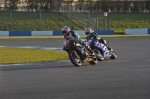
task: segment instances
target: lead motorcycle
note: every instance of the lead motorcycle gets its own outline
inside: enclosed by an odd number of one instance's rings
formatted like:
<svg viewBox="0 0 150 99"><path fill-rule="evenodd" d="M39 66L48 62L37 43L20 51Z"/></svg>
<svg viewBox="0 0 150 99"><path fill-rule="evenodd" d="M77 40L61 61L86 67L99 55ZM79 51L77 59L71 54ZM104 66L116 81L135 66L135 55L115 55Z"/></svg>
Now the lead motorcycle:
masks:
<svg viewBox="0 0 150 99"><path fill-rule="evenodd" d="M66 38L66 52L68 52L68 54L69 58L73 65L76 65L74 66L78 67L82 66L83 63L87 63L87 62L91 64L92 65L94 65L98 63L96 56L97 55L91 56L88 50L83 46L79 43L77 42L72 38L68 36Z"/></svg>
<svg viewBox="0 0 150 99"><path fill-rule="evenodd" d="M117 58L117 54L116 53L109 45L109 41L108 41L101 39L99 42L104 44L107 48L109 52L111 55L110 59L116 59ZM105 59L103 53L104 52L100 49L99 48L98 46L96 46L92 47L92 48L96 54L96 56L99 61L103 61Z"/></svg>

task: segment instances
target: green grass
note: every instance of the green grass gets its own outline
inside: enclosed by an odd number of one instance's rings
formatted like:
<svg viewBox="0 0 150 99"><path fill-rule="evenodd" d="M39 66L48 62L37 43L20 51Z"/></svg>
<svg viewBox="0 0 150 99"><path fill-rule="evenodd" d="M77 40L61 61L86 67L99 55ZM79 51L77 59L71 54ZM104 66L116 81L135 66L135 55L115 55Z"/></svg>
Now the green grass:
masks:
<svg viewBox="0 0 150 99"><path fill-rule="evenodd" d="M62 36L0 36L0 39L32 39L45 38L45 39L48 38L65 38Z"/></svg>
<svg viewBox="0 0 150 99"><path fill-rule="evenodd" d="M68 59L68 56L66 52L62 52L54 50L45 50L35 49L19 48L5 48L1 47L0 50L1 51L0 54L0 64L10 64L25 63L41 62L57 61L61 60L65 60Z"/></svg>
<svg viewBox="0 0 150 99"><path fill-rule="evenodd" d="M62 26L66 25L75 26L73 27L77 30L84 30L85 28L88 24L88 14L86 13L74 13L70 14L70 20L68 20L68 13L64 13L64 17L62 14L52 13L42 13L42 21L40 21L39 13L38 12L34 13L28 12L12 12L12 27L9 25L11 24L9 12L0 12L0 31L4 30L8 30L7 31L11 29L14 30L51 30L60 30ZM110 29L115 30L115 32L119 32L121 33L125 31L125 29L130 28L150 28L150 14L148 13L109 13L110 27ZM104 24L103 23L104 20L103 13L90 13L90 18L89 23L90 21L90 26L93 30L96 29L96 24L95 26L94 18L99 18L98 26L99 29L103 29Z"/></svg>
<svg viewBox="0 0 150 99"><path fill-rule="evenodd" d="M109 17L110 19L111 24L110 24L111 26L110 27L116 31L125 31L125 29L130 28L150 28L150 14L148 13L124 13L118 14L118 17L117 14L113 13L109 15L111 16Z"/></svg>
<svg viewBox="0 0 150 99"><path fill-rule="evenodd" d="M20 48L10 48L12 47L6 48L0 47L0 64L10 64L25 63L42 62L57 61L61 60L65 60L68 59L68 56L66 52L62 52L54 50L44 50L36 49ZM63 36L31 36L33 37L29 36L24 37L20 36L21 37L16 36L18 37L0 37L0 39L23 39L30 38L32 39L37 38L35 39L40 38L63 38ZM139 36L150 36L150 35L103 35L101 36L102 38L107 37L122 37ZM80 36L83 38L85 38L85 36Z"/></svg>

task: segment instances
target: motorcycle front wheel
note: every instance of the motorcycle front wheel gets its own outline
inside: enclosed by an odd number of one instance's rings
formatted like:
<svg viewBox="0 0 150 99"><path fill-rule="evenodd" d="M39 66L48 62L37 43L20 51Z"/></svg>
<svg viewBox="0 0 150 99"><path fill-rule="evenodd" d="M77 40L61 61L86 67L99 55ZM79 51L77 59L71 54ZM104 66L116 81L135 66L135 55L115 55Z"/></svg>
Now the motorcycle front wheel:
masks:
<svg viewBox="0 0 150 99"><path fill-rule="evenodd" d="M67 53L69 54L69 58L73 65L77 66L75 67L80 67L82 64L82 62L78 54L78 58L75 54L74 52L73 54L73 50L72 52ZM75 51L75 50L74 49L74 51Z"/></svg>
<svg viewBox="0 0 150 99"><path fill-rule="evenodd" d="M112 48L110 52L111 53L111 57L109 58L113 59L116 59L117 58L117 54L116 53Z"/></svg>

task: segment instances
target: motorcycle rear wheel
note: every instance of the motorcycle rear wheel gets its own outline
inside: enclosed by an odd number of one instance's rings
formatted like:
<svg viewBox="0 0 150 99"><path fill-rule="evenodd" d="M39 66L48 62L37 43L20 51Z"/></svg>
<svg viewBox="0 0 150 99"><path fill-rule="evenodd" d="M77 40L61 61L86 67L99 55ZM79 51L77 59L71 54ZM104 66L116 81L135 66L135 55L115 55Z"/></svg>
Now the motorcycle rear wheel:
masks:
<svg viewBox="0 0 150 99"><path fill-rule="evenodd" d="M88 62L92 65L94 65L98 63L96 56L94 56L96 57L92 59L92 61Z"/></svg>

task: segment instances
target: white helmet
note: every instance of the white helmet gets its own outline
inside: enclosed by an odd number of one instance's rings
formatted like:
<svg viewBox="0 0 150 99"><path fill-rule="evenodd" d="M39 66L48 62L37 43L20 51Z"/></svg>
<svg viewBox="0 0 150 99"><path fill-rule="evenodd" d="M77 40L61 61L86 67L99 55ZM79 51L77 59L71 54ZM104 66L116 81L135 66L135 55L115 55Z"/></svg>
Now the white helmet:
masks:
<svg viewBox="0 0 150 99"><path fill-rule="evenodd" d="M92 33L91 27L90 29L89 27L85 29L85 34L87 35L91 33Z"/></svg>

